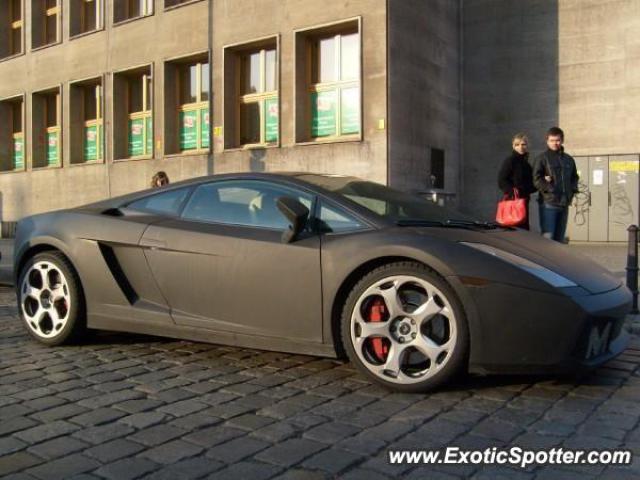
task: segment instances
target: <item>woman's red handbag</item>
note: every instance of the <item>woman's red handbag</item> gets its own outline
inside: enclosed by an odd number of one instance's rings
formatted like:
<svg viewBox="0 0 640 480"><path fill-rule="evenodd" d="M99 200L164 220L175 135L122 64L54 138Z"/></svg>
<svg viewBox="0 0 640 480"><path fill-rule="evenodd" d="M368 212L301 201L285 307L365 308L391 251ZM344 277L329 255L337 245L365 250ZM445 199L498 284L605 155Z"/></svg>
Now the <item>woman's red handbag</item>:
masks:
<svg viewBox="0 0 640 480"><path fill-rule="evenodd" d="M509 195L505 194L502 200L498 202L496 218L497 223L504 226L516 226L522 224L526 218L527 214L527 204L525 199L520 197L517 189L514 189L513 199L509 199Z"/></svg>

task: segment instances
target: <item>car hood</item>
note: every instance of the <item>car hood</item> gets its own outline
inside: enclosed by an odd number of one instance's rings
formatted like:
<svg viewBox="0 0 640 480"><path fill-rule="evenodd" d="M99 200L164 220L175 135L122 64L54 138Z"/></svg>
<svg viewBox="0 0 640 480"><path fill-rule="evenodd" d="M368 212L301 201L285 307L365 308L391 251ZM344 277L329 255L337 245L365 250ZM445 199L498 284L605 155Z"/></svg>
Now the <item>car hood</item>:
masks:
<svg viewBox="0 0 640 480"><path fill-rule="evenodd" d="M500 229L486 230L442 228L415 228L416 233L448 239L449 241L480 243L500 249L534 262L567 278L591 293L600 293L612 290L619 287L622 281L612 275L612 273L594 262L589 258L572 250L570 246L543 238L538 234L521 230Z"/></svg>

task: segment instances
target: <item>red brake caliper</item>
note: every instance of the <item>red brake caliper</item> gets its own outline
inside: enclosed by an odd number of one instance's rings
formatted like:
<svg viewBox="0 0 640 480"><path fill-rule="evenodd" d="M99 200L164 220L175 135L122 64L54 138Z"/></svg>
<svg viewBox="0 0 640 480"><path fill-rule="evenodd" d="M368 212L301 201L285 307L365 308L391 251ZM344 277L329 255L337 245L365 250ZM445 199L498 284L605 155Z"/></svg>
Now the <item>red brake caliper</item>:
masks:
<svg viewBox="0 0 640 480"><path fill-rule="evenodd" d="M378 298L373 301L370 307L368 315L368 322L382 322L385 311L386 307L384 301ZM382 338L372 338L371 341L375 354L379 361L383 362L385 361L389 350L388 345L384 343Z"/></svg>

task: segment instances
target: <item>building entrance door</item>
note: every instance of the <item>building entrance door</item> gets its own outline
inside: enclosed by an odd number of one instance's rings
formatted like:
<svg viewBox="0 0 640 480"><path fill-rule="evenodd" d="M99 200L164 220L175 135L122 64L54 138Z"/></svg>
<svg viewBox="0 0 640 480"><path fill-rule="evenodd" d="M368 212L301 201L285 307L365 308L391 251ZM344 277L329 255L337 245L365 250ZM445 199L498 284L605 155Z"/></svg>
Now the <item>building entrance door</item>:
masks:
<svg viewBox="0 0 640 480"><path fill-rule="evenodd" d="M579 192L575 197L569 212L569 238L574 241L607 242L622 242L627 240L627 229L630 224L638 223L638 207L640 195L639 184L640 157L636 155L620 155L616 156L575 157L579 178Z"/></svg>

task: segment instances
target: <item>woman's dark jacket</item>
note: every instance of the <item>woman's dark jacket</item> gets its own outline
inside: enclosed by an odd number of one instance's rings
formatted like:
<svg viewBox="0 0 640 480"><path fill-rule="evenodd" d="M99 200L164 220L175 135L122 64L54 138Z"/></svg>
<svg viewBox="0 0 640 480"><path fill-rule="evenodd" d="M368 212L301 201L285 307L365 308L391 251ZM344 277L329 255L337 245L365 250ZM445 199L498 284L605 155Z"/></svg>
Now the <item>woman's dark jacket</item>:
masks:
<svg viewBox="0 0 640 480"><path fill-rule="evenodd" d="M511 194L514 188L517 188L521 197L528 196L536 191L533 182L533 177L532 168L528 161L528 154L521 155L515 151L512 151L511 155L504 160L500 169L498 177L498 184L503 193L507 194Z"/></svg>

